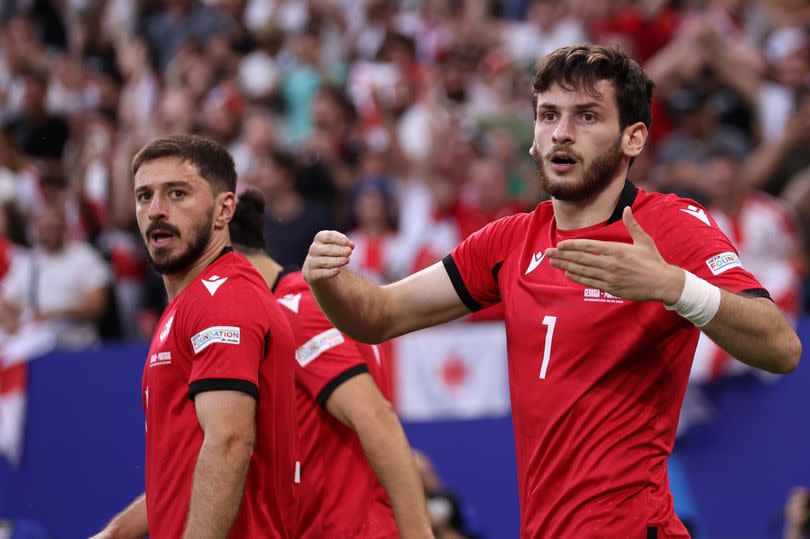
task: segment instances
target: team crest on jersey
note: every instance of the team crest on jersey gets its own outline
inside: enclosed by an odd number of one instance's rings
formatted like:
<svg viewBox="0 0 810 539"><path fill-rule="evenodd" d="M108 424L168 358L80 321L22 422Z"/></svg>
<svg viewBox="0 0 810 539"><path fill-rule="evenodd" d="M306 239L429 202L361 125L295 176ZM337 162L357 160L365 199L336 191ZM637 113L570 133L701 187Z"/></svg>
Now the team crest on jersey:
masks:
<svg viewBox="0 0 810 539"><path fill-rule="evenodd" d="M601 290L594 288L585 288L584 291L583 300L586 302L609 303L624 303L624 299Z"/></svg>
<svg viewBox="0 0 810 539"><path fill-rule="evenodd" d="M149 363L150 368L158 366L171 364L171 353L170 351L156 353L151 355Z"/></svg>
<svg viewBox="0 0 810 539"><path fill-rule="evenodd" d="M713 275L718 275L730 269L739 267L742 268L741 262L737 254L733 252L724 252L713 257L707 260L706 263Z"/></svg>
<svg viewBox="0 0 810 539"><path fill-rule="evenodd" d="M168 319L165 324L159 335L159 339L161 343L165 341L168 335L172 325L174 318L174 313Z"/></svg>
<svg viewBox="0 0 810 539"><path fill-rule="evenodd" d="M195 354L196 354L213 344L217 343L238 345L240 342L240 328L233 326L212 326L194 335L191 339L191 343Z"/></svg>

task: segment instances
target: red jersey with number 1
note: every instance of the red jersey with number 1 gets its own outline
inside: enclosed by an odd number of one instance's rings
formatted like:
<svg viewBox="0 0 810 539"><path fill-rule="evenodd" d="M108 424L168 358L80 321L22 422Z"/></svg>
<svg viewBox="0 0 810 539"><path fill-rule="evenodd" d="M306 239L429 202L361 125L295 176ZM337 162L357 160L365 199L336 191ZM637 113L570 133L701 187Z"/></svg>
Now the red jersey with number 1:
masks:
<svg viewBox="0 0 810 539"><path fill-rule="evenodd" d="M675 515L667 475L667 459L673 447L679 413L700 329L657 302L633 302L573 282L544 258L545 250L567 239L582 238L629 243L633 242L620 217L624 206L631 206L636 220L654 240L663 258L730 292L768 296L756 279L742 267L734 247L705 210L694 202L669 195L644 192L627 181L614 214L607 222L578 230L558 230L550 202L541 203L533 212L508 217L493 223L466 239L443 262L461 299L473 311L502 301L505 307L511 400L518 466L522 538L575 538L688 537L687 531Z"/></svg>
<svg viewBox="0 0 810 539"><path fill-rule="evenodd" d="M296 459L298 455L294 384L294 339L287 320L259 274L247 260L228 249L209 266L168 305L155 330L143 375L142 394L146 420L146 500L150 537L157 539L182 537L188 513L195 469L204 435L197 416L194 400L200 392L226 390L243 392L256 399L256 439L240 506L229 536L235 538L258 537L278 539L297 538L298 507L296 477Z"/></svg>
<svg viewBox="0 0 810 539"><path fill-rule="evenodd" d="M389 501L367 459L356 432L333 417L325 408L329 398L340 385L356 376L371 375L377 385L381 387L382 365L378 348L352 340L333 327L318 306L300 272L283 272L276 282L273 291L287 316L296 340L296 386L299 430L303 463L301 478L302 495L299 534L300 539L395 539L399 537Z"/></svg>

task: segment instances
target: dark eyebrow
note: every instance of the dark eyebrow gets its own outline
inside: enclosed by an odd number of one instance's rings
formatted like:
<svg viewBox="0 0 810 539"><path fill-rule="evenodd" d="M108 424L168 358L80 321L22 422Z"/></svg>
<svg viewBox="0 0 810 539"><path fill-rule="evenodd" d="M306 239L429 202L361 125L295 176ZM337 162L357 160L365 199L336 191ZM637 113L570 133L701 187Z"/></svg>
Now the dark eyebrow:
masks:
<svg viewBox="0 0 810 539"><path fill-rule="evenodd" d="M596 101L592 101L590 102L574 105L574 110L579 111L594 109L604 109L603 105ZM554 104L545 102L538 104L538 109L557 110L558 106Z"/></svg>
<svg viewBox="0 0 810 539"><path fill-rule="evenodd" d="M191 187L191 183L187 181L181 180L176 180L161 184L159 187L165 189L169 190L181 188L188 189ZM153 188L149 186L141 186L134 190L136 194L153 191Z"/></svg>

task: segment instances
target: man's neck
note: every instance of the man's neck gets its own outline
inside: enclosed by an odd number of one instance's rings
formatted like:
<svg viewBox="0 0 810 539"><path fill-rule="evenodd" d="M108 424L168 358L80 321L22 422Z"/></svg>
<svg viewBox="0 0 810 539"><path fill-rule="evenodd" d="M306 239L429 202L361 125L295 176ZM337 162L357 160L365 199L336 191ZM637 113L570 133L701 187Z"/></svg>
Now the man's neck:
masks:
<svg viewBox="0 0 810 539"><path fill-rule="evenodd" d="M258 252L254 253L242 253L249 262L253 265L263 278L269 288L272 289L279 275L283 270L282 266L273 259L262 252Z"/></svg>
<svg viewBox="0 0 810 539"><path fill-rule="evenodd" d="M229 245L229 239L226 235L219 238L213 237L204 251L190 267L185 272L174 274L164 274L163 278L169 302L176 297L199 276L201 272L217 259L224 248Z"/></svg>
<svg viewBox="0 0 810 539"><path fill-rule="evenodd" d="M572 230L584 228L598 224L608 220L613 213L615 209L625 184L626 170L622 170L622 175L617 175L605 189L588 200L568 202L552 198L555 220L559 230Z"/></svg>

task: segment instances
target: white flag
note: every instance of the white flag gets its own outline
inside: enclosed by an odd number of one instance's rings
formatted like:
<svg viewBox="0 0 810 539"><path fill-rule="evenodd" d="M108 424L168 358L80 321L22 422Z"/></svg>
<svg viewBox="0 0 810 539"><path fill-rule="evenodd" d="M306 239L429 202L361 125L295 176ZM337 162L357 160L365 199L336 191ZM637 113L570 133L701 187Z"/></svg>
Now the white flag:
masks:
<svg viewBox="0 0 810 539"><path fill-rule="evenodd" d="M428 329L400 337L393 343L394 357L396 407L399 415L405 420L422 421L441 419L468 419L508 415L510 408L509 399L506 342L503 324L499 323L461 323Z"/></svg>

